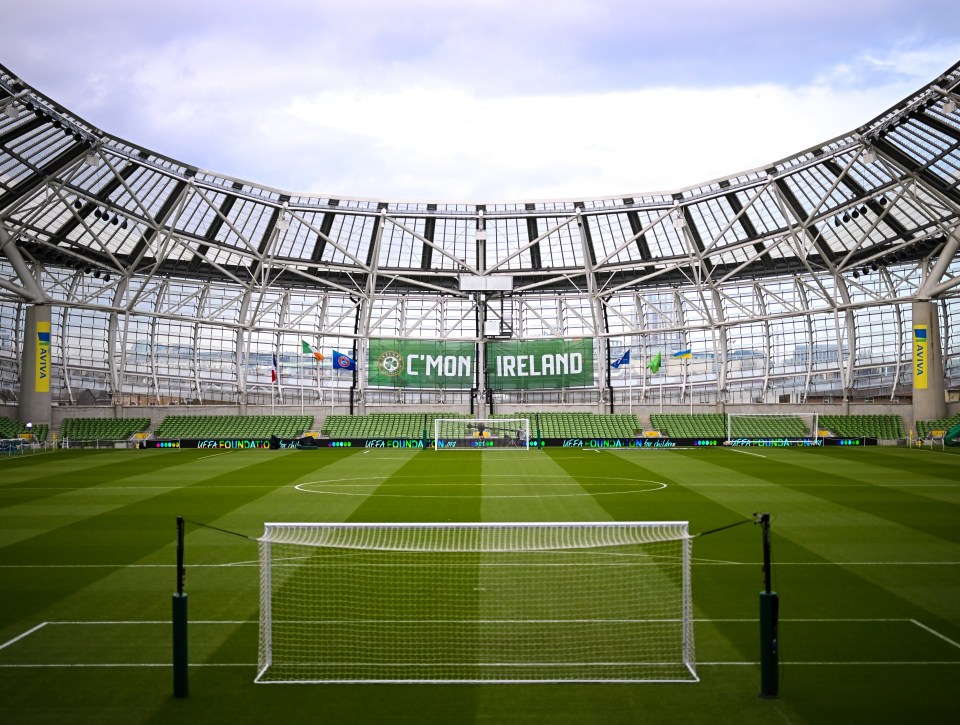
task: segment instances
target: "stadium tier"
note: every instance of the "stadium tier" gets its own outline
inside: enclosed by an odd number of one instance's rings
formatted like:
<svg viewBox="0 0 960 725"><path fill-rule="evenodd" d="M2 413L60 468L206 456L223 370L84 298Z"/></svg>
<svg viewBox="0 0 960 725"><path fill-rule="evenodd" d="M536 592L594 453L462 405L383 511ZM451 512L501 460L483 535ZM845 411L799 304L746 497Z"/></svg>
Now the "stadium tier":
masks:
<svg viewBox="0 0 960 725"><path fill-rule="evenodd" d="M726 416L719 414L664 414L656 413L650 415L652 427L665 437L691 438L704 437L725 437L727 433L727 421Z"/></svg>
<svg viewBox="0 0 960 725"><path fill-rule="evenodd" d="M920 420L916 421L916 428L919 438L924 438L932 431L939 430L948 431L954 426L960 424L960 413L950 417L936 420Z"/></svg>
<svg viewBox="0 0 960 725"><path fill-rule="evenodd" d="M265 439L274 436L281 438L292 438L301 437L313 424L313 416L283 415L249 415L247 416L167 416L161 424L154 432L153 437L159 439L245 438Z"/></svg>
<svg viewBox="0 0 960 725"><path fill-rule="evenodd" d="M821 430L827 430L837 437L865 437L886 440L900 440L906 438L903 420L900 415L820 415L819 420L819 426Z"/></svg>
<svg viewBox="0 0 960 725"><path fill-rule="evenodd" d="M150 422L149 418L111 419L99 418L65 418L61 424L59 434L60 440L83 441L120 441L129 439L134 433L146 430Z"/></svg>
<svg viewBox="0 0 960 725"><path fill-rule="evenodd" d="M634 414L558 413L505 413L493 415L490 419L526 419L530 421L531 436L541 438L629 438L638 434L641 425ZM411 414L396 413L349 416L343 415L333 415L326 418L321 429L323 435L333 438L421 438L425 429L428 437L433 435L435 419L473 417L447 413L423 413Z"/></svg>
<svg viewBox="0 0 960 725"><path fill-rule="evenodd" d="M32 433L37 441L45 441L48 433L48 425L44 424L36 425L28 429L25 423L13 420L7 417L0 417L0 439L10 439L19 437L19 434Z"/></svg>

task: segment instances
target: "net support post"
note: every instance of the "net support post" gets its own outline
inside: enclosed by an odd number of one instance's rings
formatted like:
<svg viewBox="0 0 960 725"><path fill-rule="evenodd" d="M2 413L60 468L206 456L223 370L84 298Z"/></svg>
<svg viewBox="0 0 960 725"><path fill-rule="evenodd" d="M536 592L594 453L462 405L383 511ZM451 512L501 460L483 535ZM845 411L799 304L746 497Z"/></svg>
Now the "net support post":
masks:
<svg viewBox="0 0 960 725"><path fill-rule="evenodd" d="M177 517L177 591L172 597L173 677L174 697L183 698L188 697L188 602L187 595L183 590L185 572L184 563L184 535L185 523L183 517Z"/></svg>
<svg viewBox="0 0 960 725"><path fill-rule="evenodd" d="M761 698L779 698L778 659L778 640L779 598L777 593L771 590L771 579L770 513L760 513L755 515L755 522L762 527L764 590L760 595L760 609L759 613L760 633Z"/></svg>
<svg viewBox="0 0 960 725"><path fill-rule="evenodd" d="M777 592L760 592L760 640L761 698L779 698L779 679L778 628L779 598Z"/></svg>
<svg viewBox="0 0 960 725"><path fill-rule="evenodd" d="M173 682L174 696L178 698L184 698L188 696L188 638L187 634L188 614L188 599L187 594L176 594L172 595L173 649Z"/></svg>

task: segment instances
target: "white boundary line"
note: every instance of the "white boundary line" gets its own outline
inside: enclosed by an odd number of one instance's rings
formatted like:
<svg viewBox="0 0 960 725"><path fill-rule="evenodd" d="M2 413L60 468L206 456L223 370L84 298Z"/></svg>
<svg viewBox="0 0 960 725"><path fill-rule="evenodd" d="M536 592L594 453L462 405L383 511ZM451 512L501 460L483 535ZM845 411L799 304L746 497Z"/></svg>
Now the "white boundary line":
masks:
<svg viewBox="0 0 960 725"><path fill-rule="evenodd" d="M781 661L780 666L830 666L834 667L857 666L953 666L960 665L960 660L941 660L937 661ZM818 618L801 619L782 619L781 622L804 623L907 623L915 625L960 650L960 644L913 618ZM170 625L168 620L65 620L43 622L0 645L0 650L10 646L49 625ZM0 663L0 669L117 668L146 668L171 667L172 663L46 663L12 664ZM758 661L702 661L697 663L697 667L726 667L760 666ZM258 620L198 620L190 623L200 625L242 625L259 624ZM188 667L257 667L257 663L190 663ZM729 618L707 619L697 618L692 621L696 623L731 622L754 623L759 620L755 618Z"/></svg>
<svg viewBox="0 0 960 725"><path fill-rule="evenodd" d="M960 644L953 640L912 618L910 621L917 626L923 629L946 642L950 644L956 648L960 649Z"/></svg>
<svg viewBox="0 0 960 725"><path fill-rule="evenodd" d="M48 622L42 622L34 627L6 642L0 645L0 651L7 647L28 636L39 630L48 624Z"/></svg>
<svg viewBox="0 0 960 725"><path fill-rule="evenodd" d="M825 562L776 562L776 566L784 567L791 566L808 566L812 567L829 566L960 566L960 561L869 561ZM175 568L176 564L117 564L0 564L0 570L9 569L82 569L86 568L123 569L166 569ZM220 563L205 563L187 564L188 568L222 568L259 566L259 562L255 560ZM743 566L754 567L761 566L761 562L746 562L699 560L694 558L691 563L695 566Z"/></svg>
<svg viewBox="0 0 960 725"><path fill-rule="evenodd" d="M754 453L747 451L741 450L735 447L731 447L729 450L733 452L749 455L755 456L756 457L767 458L767 456L760 454Z"/></svg>

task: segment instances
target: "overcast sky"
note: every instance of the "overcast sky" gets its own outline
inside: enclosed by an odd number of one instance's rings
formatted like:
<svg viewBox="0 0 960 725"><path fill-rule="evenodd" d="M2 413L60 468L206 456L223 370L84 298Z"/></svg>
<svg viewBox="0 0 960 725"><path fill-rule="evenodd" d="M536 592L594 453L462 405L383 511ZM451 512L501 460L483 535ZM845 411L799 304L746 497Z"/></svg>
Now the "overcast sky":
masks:
<svg viewBox="0 0 960 725"><path fill-rule="evenodd" d="M287 191L394 200L489 202L499 200L617 196L674 190L764 165L847 132L868 121L960 60L960 3L955 0L785 0L677 0L653 3L636 0L381 0L315 1L167 0L150 4L133 0L36 0L6 4L0 61L23 80L103 130L188 164Z"/></svg>

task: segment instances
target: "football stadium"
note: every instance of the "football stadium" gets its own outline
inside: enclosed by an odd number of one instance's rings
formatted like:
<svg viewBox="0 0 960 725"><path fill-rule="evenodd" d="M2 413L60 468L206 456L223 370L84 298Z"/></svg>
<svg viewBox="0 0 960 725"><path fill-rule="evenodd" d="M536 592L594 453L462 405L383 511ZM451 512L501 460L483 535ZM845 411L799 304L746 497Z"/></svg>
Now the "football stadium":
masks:
<svg viewBox="0 0 960 725"><path fill-rule="evenodd" d="M947 722L960 714L960 421L960 70L958 63L859 128L762 167L668 193L488 203L329 197L280 190L198 168L97 128L2 65L0 74L0 720L7 723L298 722L779 722Z"/></svg>

